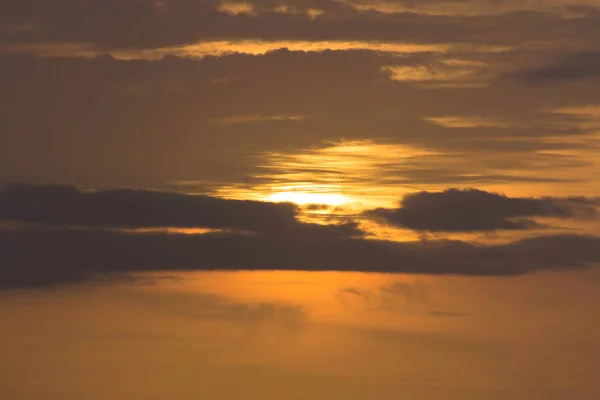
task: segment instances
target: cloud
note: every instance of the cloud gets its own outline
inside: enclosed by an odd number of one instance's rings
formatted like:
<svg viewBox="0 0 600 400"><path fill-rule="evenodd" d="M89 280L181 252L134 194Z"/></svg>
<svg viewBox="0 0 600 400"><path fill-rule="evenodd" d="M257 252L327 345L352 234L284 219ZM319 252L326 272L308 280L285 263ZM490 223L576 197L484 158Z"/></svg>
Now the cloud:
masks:
<svg viewBox="0 0 600 400"><path fill-rule="evenodd" d="M579 17L576 24L554 9L537 4L526 7L490 7L490 2L482 2L476 7L468 2L428 2L432 7L413 7L413 1L392 12L377 5L391 3L374 1L363 2L359 8L337 1L265 1L167 0L157 1L109 0L98 2L84 2L77 0L58 0L50 4L42 0L33 0L25 4L19 0L4 0L0 5L0 40L11 43L38 42L73 42L98 44L112 48L160 48L214 39L258 38L268 40L287 39L298 40L400 40L423 43L475 42L485 44L512 43L516 44L528 41L539 41L544 37L567 39L597 32L597 14L573 8L571 12ZM456 12L458 3L463 13ZM511 30L502 29L510 23ZM523 8L531 10L511 12Z"/></svg>
<svg viewBox="0 0 600 400"><path fill-rule="evenodd" d="M365 289L357 287L347 287L340 290L339 293L343 300L358 301L366 310L371 311L408 312L423 312L422 308L428 306L430 301L424 286L418 283L400 282L391 282L375 289Z"/></svg>
<svg viewBox="0 0 600 400"><path fill-rule="evenodd" d="M600 238L588 236L552 236L532 238L501 245L491 245L445 240L409 242L393 242L367 239L354 221L332 226L304 223L296 220L297 209L295 205L221 199L208 196L146 190L122 189L83 191L70 186L37 186L25 184L10 184L0 190L0 220L24 224L13 229L0 230L0 288L13 288L65 283L140 271L217 270L270 270L349 271L428 274L491 275L517 275L535 271L581 268L600 260ZM513 198L473 189L463 191L454 189L439 193L421 192L405 196L401 208L394 210L380 209L369 212L392 223L417 230L436 230L459 231L529 228L534 223L529 220L513 222L512 218L537 216L570 218L595 216L596 201L588 198ZM385 296L401 294L408 298L418 298L422 295L410 285L398 283L384 287ZM191 234L158 232L138 228L205 228L222 230Z"/></svg>
<svg viewBox="0 0 600 400"><path fill-rule="evenodd" d="M209 293L194 291L194 293L176 292L165 294L139 292L127 299L171 316L180 316L196 320L212 320L245 325L249 328L253 328L268 325L272 328L278 326L290 332L299 328L305 323L308 317L308 311L300 305L280 302L245 302L235 301L231 298ZM182 283L186 282L186 278L179 277Z"/></svg>
<svg viewBox="0 0 600 400"><path fill-rule="evenodd" d="M430 289L427 284L423 282L419 282L417 277L417 280L410 282L403 282L399 281L385 284L381 286L371 289L355 287L348 287L340 289L338 293L342 300L352 306L358 305L362 307L367 311L382 311L400 314L425 315L429 317L454 318L460 318L473 315L469 313L445 309L449 304L437 304L440 302L434 298L436 296L431 296Z"/></svg>
<svg viewBox="0 0 600 400"><path fill-rule="evenodd" d="M562 114L540 115L539 109L558 108L565 104L547 99L563 98L565 94L583 104L597 101L591 86L584 97L577 88L552 87L540 92L517 85L504 85L500 92L497 81L487 88L424 90L418 82L390 82L381 68L387 65L410 66L433 64L443 55L432 53L398 57L374 51L297 52L282 50L259 56L237 54L198 60L170 57L160 60L116 60L108 56L91 59L0 56L0 75L4 77L0 98L0 125L0 181L67 182L88 187L125 186L165 188L165 182L203 180L207 187L241 182L245 176L262 176L261 166L272 162L256 158L263 153L297 154L321 147L323 142L371 140L376 144L391 145L393 153L404 150L436 152L433 156L411 158L409 166L402 157L399 163L387 157L368 178L383 177L382 168L395 169L384 175L394 185L444 184L449 185L478 185L517 180L534 182L564 178L563 171L581 159L547 151L573 149L574 142L549 142L548 137L571 137L591 132L572 123L567 130L560 120L569 117ZM452 54L451 59L484 62L491 66L518 63L529 54L467 54ZM214 122L240 117L306 116L303 120L224 124ZM472 129L441 126L423 118L468 116L469 121L449 121L454 124L477 123ZM591 175L582 171L569 174L587 180ZM501 121L506 127L490 126L482 122ZM578 144L580 149L590 150L589 144ZM365 156L383 159L379 152Z"/></svg>
<svg viewBox="0 0 600 400"><path fill-rule="evenodd" d="M214 233L197 235L60 229L52 230L0 231L0 287L15 288L74 282L115 273L143 271L220 270L298 270L307 271L345 271L478 276L513 276L543 270L572 270L600 262L600 238L589 236L565 235L530 238L502 245L482 245L450 240L407 242L392 242L354 238L307 235L298 237L263 235L250 236L231 233Z"/></svg>
<svg viewBox="0 0 600 400"><path fill-rule="evenodd" d="M326 127L319 127L319 120L308 118L287 123L276 120L278 133L260 123L241 123L215 126L214 122L233 116L313 116L326 111L327 104L334 105L340 97L336 89L365 78L370 81L381 75L379 68L384 57L372 52L340 52L310 53L280 51L263 56L236 55L192 60L169 58L158 61L116 60L109 57L90 59L39 58L0 55L0 73L3 77L0 103L7 105L0 110L0 142L0 182L39 179L43 182L70 182L94 187L111 186L160 186L169 181L190 180L232 181L249 174L253 160L247 155L269 148L308 146L317 138L337 135ZM312 98L317 91L321 94L318 99ZM72 165L86 165L80 169ZM84 131L86 140L80 140Z"/></svg>
<svg viewBox="0 0 600 400"><path fill-rule="evenodd" d="M523 156L523 152L528 146L525 140L515 140L515 149L501 147L502 141L495 142L490 138L480 140L490 140L489 146L496 144L496 148L487 150L485 144L473 139L459 141L464 145L462 149L458 149L460 130L470 131L475 129L452 128L454 144L457 154L441 148L437 151L427 150L422 147L362 140L334 142L294 152L266 152L260 155L260 169L251 180L242 184L221 185L216 191L225 197L248 198L286 198L289 193L291 198L310 200L311 194L316 194L315 198L328 198L339 204L338 211L359 213L366 209L391 208L395 205L400 191L421 186L439 185L443 187L531 182L559 182L563 179L557 174L558 170L582 166L581 161L570 155L534 153ZM568 148L570 143L559 143L555 148ZM467 147L472 147L468 157L464 154ZM503 153L502 157L497 157L496 151ZM519 170L527 171L524 173L514 173ZM594 148L586 144L592 153Z"/></svg>
<svg viewBox="0 0 600 400"><path fill-rule="evenodd" d="M573 53L563 58L561 61L538 67L507 73L502 76L505 79L512 80L532 85L551 84L555 84L586 79L600 78L600 52L585 52L583 53Z"/></svg>
<svg viewBox="0 0 600 400"><path fill-rule="evenodd" d="M215 125L227 125L246 124L257 123L280 122L288 122L301 121L305 119L305 116L295 115L272 115L268 116L258 115L239 115L237 116L233 116L221 118L214 121Z"/></svg>
<svg viewBox="0 0 600 400"><path fill-rule="evenodd" d="M254 15L254 8L252 4L248 2L231 2L225 1L220 4L217 10L233 15L241 14L245 14Z"/></svg>
<svg viewBox="0 0 600 400"><path fill-rule="evenodd" d="M441 117L428 117L424 119L431 123L448 128L477 128L481 127L504 128L514 128L519 126L515 123L510 121L505 121L498 118L473 117L457 116L445 116Z"/></svg>
<svg viewBox="0 0 600 400"><path fill-rule="evenodd" d="M410 194L404 197L398 209L378 209L367 211L366 215L390 225L422 231L439 232L462 232L508 230L522 230L542 227L530 217L578 218L592 218L597 216L595 208L596 200L572 198L511 198L504 195L473 189L460 190L456 189L450 189L443 192L421 192Z"/></svg>
<svg viewBox="0 0 600 400"><path fill-rule="evenodd" d="M433 88L446 87L477 87L486 85L490 72L485 70L490 68L485 63L462 60L449 59L447 60L438 60L434 62L424 63L419 65L399 66L386 66L381 69L388 74L391 80L401 82L427 83L427 87Z"/></svg>
<svg viewBox="0 0 600 400"><path fill-rule="evenodd" d="M492 15L518 11L537 11L541 10L553 12L562 13L566 16L579 16L597 12L595 0L580 0L577 5L572 5L570 0L546 0L542 2L533 1L511 0L492 1L488 0L341 0L362 10L377 10L381 12L394 13L406 11L423 14L440 15Z"/></svg>
<svg viewBox="0 0 600 400"><path fill-rule="evenodd" d="M144 48L140 49L120 48L111 49L104 46L87 43L70 42L66 43L42 42L20 43L0 43L0 54L15 54L32 55L44 58L61 57L84 58L95 58L105 56L109 56L119 60L135 60L158 61L166 57L174 57L198 60L208 57L222 57L235 54L256 55L264 55L270 52L285 50L303 52L348 51L375 51L398 56L425 52L444 53L454 50L488 51L485 47L459 45L458 46L439 44L417 44L406 42L399 42L341 41L335 40L317 41L295 40L270 40L241 39L237 40L207 40L179 46L164 47L153 49Z"/></svg>
<svg viewBox="0 0 600 400"><path fill-rule="evenodd" d="M100 190L84 192L70 186L36 186L25 184L10 184L0 189L0 220L14 221L59 226L75 226L89 228L196 228L227 229L274 235L328 235L341 236L362 234L354 223L324 226L301 223L296 220L296 207L289 203L272 203L253 201L229 200L207 196L145 190L123 189Z"/></svg>

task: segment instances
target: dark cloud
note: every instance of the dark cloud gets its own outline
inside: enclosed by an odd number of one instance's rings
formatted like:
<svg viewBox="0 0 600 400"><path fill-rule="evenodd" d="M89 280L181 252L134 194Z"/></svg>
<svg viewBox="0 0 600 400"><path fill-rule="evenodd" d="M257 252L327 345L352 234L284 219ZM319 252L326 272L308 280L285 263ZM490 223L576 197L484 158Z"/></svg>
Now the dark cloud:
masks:
<svg viewBox="0 0 600 400"><path fill-rule="evenodd" d="M337 237L361 234L356 225L352 223L325 226L301 223L296 220L296 207L289 203L273 203L253 201L229 200L200 195L193 195L145 190L123 189L102 190L85 192L70 186L34 186L26 184L10 184L0 189L0 220L4 220L60 226L76 226L90 228L196 228L229 229L273 235L333 235Z"/></svg>
<svg viewBox="0 0 600 400"><path fill-rule="evenodd" d="M347 91L350 83L365 89L380 75L379 68L386 58L372 52L330 52L321 54L281 51L258 57L238 55L220 58L212 57L199 61L170 58L159 61L120 61L107 57L95 59L39 59L31 57L0 56L0 165L0 182L19 180L50 182L63 181L89 186L161 186L170 181L203 180L215 182L232 181L252 173L253 160L248 155L267 149L309 146L318 140L337 137L344 127L334 127L314 117L291 124L285 121L229 126L215 126L214 119L247 115L285 115L318 116L328 110L343 109L337 87ZM348 137L357 136L359 132L349 132ZM227 83L212 83L224 78Z"/></svg>
<svg viewBox="0 0 600 400"><path fill-rule="evenodd" d="M512 12L493 16L436 15L402 12L390 14L373 11L361 11L336 1L254 1L254 15L228 13L219 10L220 1L170 0L159 1L119 0L96 1L58 0L51 3L43 0L3 0L0 5L0 39L9 43L46 41L95 43L110 47L160 47L185 44L201 40L220 39L258 38L270 40L285 39L316 40L399 40L411 42L512 43L541 40L549 38L572 39L585 33L593 35L598 33L597 16L587 12L575 21L568 20L553 12L537 11ZM312 8L322 12L321 16L313 19L306 11ZM286 5L288 12L276 12ZM512 29L507 32L505 28L509 23Z"/></svg>
<svg viewBox="0 0 600 400"><path fill-rule="evenodd" d="M539 67L508 73L503 75L503 79L513 80L533 85L550 84L554 84L593 78L600 78L600 52L588 52L586 53L575 53L564 57L561 61Z"/></svg>
<svg viewBox="0 0 600 400"><path fill-rule="evenodd" d="M373 31L368 37L398 37L398 33L392 31L392 21L381 20L376 12L368 19L350 7L344 7L336 2L320 2L318 8L327 11L332 18L320 18L313 21L308 14L293 12L284 13L275 12L274 8L291 2L256 2L256 15L239 14L235 15L218 10L221 1L166 0L160 8L153 1L113 0L102 2L84 2L77 0L62 0L52 4L42 1L24 2L13 0L1 2L0 21L5 28L4 41L73 41L103 44L112 47L159 47L184 44L201 40L253 38L274 39L329 39L361 37L356 28L372 28L363 32ZM299 6L302 2L294 2L294 9L301 11L307 6ZM26 31L18 28L24 26L31 26L37 28ZM410 33L409 27L400 27L403 32ZM355 28L352 34L350 27Z"/></svg>
<svg viewBox="0 0 600 400"><path fill-rule="evenodd" d="M397 176L406 179L401 184L438 183L464 185L516 180L531 181L548 180L537 171L570 167L581 159L550 150L589 148L587 143L567 140L546 140L548 136L570 138L591 132L560 115L539 115L538 109L548 107L547 99L565 95L565 89L525 90L518 84L475 89L429 90L420 88L412 82L391 82L381 68L387 65L423 66L443 56L431 53L399 57L371 51L296 52L281 50L259 56L233 55L193 60L170 57L160 60L118 60L108 57L91 59L0 56L0 181L67 182L86 187L125 186L164 188L172 181L202 181L206 187L241 181L247 176L258 176L257 165L266 163L254 157L262 152L308 149L326 141L363 139L404 144L445 153L460 153L454 158L431 156L414 158L407 169L399 159ZM509 122L507 127L448 128L428 122L427 117L462 116L498 118ZM582 104L596 102L598 92L591 84L569 94ZM263 122L220 125L213 122L243 116L264 116ZM523 57L501 53L494 56L491 64L518 63ZM290 115L304 118L292 122L276 118ZM477 61L487 64L489 59L479 54ZM517 176L507 171L521 170ZM544 124L534 123L543 118Z"/></svg>
<svg viewBox="0 0 600 400"><path fill-rule="evenodd" d="M304 236L294 237L259 235L252 236L227 233L197 235L79 230L32 230L26 231L0 231L0 285L5 288L13 288L71 282L106 274L143 271L206 270L293 270L316 271L348 271L485 276L496 275L502 276L523 274L541 270L567 270L585 267L591 263L600 262L600 238L587 236L552 236L527 239L508 244L487 246L457 241L394 242L329 236Z"/></svg>
<svg viewBox="0 0 600 400"><path fill-rule="evenodd" d="M460 190L456 189L450 189L443 192L420 192L408 195L401 201L399 209L379 209L367 211L367 215L391 225L422 231L441 232L461 232L507 230L522 230L542 227L530 218L533 217L576 218L580 217L591 218L597 215L593 200L576 198L511 198L504 195L473 189Z"/></svg>

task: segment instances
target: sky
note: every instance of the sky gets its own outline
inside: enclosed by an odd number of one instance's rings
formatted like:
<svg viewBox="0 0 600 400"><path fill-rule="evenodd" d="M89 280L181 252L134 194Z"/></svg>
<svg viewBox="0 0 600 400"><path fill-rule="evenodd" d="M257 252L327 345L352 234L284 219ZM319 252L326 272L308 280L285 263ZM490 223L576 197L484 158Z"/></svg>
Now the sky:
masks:
<svg viewBox="0 0 600 400"><path fill-rule="evenodd" d="M0 0L0 398L12 400L188 399L443 400L590 400L600 398L597 372L600 367L600 320L595 313L600 295L600 0L53 0Z"/></svg>

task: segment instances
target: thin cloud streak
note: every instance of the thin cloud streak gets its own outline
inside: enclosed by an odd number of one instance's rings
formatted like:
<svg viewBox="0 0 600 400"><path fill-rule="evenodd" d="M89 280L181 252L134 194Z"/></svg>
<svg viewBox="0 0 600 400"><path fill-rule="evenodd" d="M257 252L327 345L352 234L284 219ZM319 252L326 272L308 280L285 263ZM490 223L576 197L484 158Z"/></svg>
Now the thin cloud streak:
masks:
<svg viewBox="0 0 600 400"><path fill-rule="evenodd" d="M543 2L527 0L511 0L497 1L475 0L429 0L425 1L413 0L341 0L359 10L372 10L389 14L408 12L419 14L442 16L454 15L463 16L491 16L514 12L533 11L541 11L555 13L565 18L574 18L586 15L586 11L590 12L597 9L598 3L594 0L579 0L576 7L571 0L544 0Z"/></svg>
<svg viewBox="0 0 600 400"><path fill-rule="evenodd" d="M238 115L236 116L225 117L218 119L214 120L214 124L220 126L224 126L240 124L257 123L280 122L287 122L302 121L307 117L299 115Z"/></svg>
<svg viewBox="0 0 600 400"><path fill-rule="evenodd" d="M347 51L366 50L395 55L422 53L437 53L442 54L457 51L480 53L509 51L510 47L479 46L468 44L421 44L399 41L346 41L340 40L318 41L296 40L263 40L242 39L238 40L227 40L205 41L180 46L170 47L144 48L112 48L92 43L64 42L56 42L0 43L0 54L28 54L43 57L76 57L93 58L107 55L120 60L159 60L165 57L174 56L182 58L201 59L208 57L220 57L235 54L260 55L283 49L291 51L316 52L333 51Z"/></svg>

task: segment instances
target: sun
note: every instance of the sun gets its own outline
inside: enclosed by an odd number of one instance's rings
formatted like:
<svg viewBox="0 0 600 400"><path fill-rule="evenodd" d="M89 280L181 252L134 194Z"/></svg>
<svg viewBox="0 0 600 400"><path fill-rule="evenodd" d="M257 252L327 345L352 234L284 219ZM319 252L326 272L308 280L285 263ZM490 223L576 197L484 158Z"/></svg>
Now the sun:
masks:
<svg viewBox="0 0 600 400"><path fill-rule="evenodd" d="M275 202L290 202L301 206L310 204L323 205L335 207L344 205L348 203L348 199L341 194L329 193L319 193L297 192L288 191L284 192L280 192L272 194L268 197L268 201Z"/></svg>

